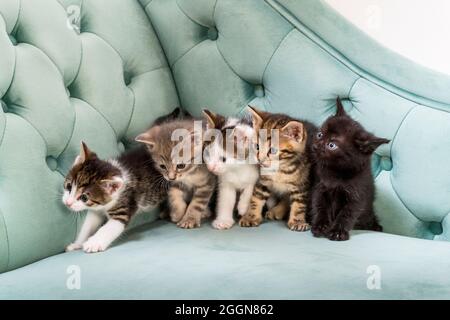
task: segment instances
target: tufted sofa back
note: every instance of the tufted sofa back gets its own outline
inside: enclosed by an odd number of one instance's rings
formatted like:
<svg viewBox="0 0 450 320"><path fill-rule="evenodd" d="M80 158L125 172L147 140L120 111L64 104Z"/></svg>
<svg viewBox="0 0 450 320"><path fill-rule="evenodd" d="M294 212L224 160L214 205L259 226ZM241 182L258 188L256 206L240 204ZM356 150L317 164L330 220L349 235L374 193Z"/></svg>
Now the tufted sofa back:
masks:
<svg viewBox="0 0 450 320"><path fill-rule="evenodd" d="M392 140L391 144L380 147L373 159L373 169L376 179L376 211L386 232L429 239L450 240L450 77L421 67L380 46L358 30L320 0L151 0L145 7L157 33L172 70L182 104L194 114L200 114L200 109L205 106L219 112L232 114L241 112L249 103L273 112L281 112L306 119L319 124L335 111L335 99L337 95L346 98L345 105L349 113L375 134Z"/></svg>
<svg viewBox="0 0 450 320"><path fill-rule="evenodd" d="M181 104L197 116L204 106L221 113L234 114L242 112L249 103L274 112L283 112L318 123L334 112L334 100L337 95L343 97L349 113L376 134L393 141L377 150L373 163L377 189L376 210L387 232L430 239L450 240L450 78L422 68L378 46L319 0L14 0L0 0L0 167L0 273L60 252L74 238L81 219L66 210L59 199L64 175L78 152L80 140L84 140L103 157L113 156L128 147L135 135L144 130L152 120ZM143 220L152 220L156 215L148 214Z"/></svg>
<svg viewBox="0 0 450 320"><path fill-rule="evenodd" d="M0 273L62 251L65 245L73 241L81 218L64 208L60 200L63 179L79 150L80 139L84 141L102 157L114 156L121 151L157 117L168 112L179 105L170 70L158 40L140 2L131 0L0 0L0 94L2 109L0 113ZM149 214L141 219L153 220L156 216Z"/></svg>

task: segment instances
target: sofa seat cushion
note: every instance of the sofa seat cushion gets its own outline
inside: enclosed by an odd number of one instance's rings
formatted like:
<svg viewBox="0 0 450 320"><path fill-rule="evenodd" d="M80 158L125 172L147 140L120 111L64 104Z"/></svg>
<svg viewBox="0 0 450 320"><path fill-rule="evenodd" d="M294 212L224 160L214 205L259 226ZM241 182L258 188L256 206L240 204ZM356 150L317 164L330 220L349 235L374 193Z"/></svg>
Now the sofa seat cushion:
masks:
<svg viewBox="0 0 450 320"><path fill-rule="evenodd" d="M383 233L355 231L348 242L336 242L315 238L309 232L297 233L290 231L281 222L268 222L253 230L235 227L227 231L215 231L208 222L196 230L182 230L167 222L160 221L133 229L105 253L93 254L75 252L60 254L10 272L0 275L0 299L120 299L125 298L146 299L298 299L330 298L347 299L395 299L450 298L450 243L410 238ZM80 289L69 290L66 285L74 270L80 270ZM371 281L375 275L380 281L380 289L368 289L367 281L372 286L378 282Z"/></svg>

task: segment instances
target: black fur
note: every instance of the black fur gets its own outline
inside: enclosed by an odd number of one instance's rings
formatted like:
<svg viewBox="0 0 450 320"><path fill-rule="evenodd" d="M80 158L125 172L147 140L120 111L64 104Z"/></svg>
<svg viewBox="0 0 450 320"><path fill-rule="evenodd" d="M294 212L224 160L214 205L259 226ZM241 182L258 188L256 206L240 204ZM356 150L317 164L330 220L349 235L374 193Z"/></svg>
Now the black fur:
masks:
<svg viewBox="0 0 450 320"><path fill-rule="evenodd" d="M331 240L343 241L349 239L349 230L356 229L383 231L373 211L374 191L374 183L371 171L371 156L378 146L385 143L390 143L388 139L379 138L366 131L360 124L347 115L339 98L337 98L337 114L327 119L314 139L312 151L317 179L312 195L312 233L318 237L324 236Z"/></svg>
<svg viewBox="0 0 450 320"><path fill-rule="evenodd" d="M152 125L160 125L174 120L187 119L192 118L192 115L187 111L179 107L177 107L170 113L166 115L161 116L154 121Z"/></svg>

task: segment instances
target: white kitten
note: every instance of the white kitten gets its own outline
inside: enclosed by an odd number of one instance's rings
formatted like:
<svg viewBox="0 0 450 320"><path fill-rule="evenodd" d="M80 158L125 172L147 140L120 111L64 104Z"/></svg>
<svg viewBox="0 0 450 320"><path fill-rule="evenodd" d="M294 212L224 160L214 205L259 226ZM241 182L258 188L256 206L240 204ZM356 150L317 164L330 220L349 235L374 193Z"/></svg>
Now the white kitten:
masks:
<svg viewBox="0 0 450 320"><path fill-rule="evenodd" d="M215 114L208 110L204 110L204 114L208 122L208 129L216 129L213 140L205 149L205 159L208 169L213 173L218 176L218 197L216 211L216 218L212 224L214 228L222 230L231 228L235 222L233 216L238 193L239 197L237 205L237 210L240 216L245 214L248 208L252 195L254 186L259 176L259 171L256 162L248 160L253 156L249 151L253 133L253 127L245 120L233 118L226 118L220 115Z"/></svg>

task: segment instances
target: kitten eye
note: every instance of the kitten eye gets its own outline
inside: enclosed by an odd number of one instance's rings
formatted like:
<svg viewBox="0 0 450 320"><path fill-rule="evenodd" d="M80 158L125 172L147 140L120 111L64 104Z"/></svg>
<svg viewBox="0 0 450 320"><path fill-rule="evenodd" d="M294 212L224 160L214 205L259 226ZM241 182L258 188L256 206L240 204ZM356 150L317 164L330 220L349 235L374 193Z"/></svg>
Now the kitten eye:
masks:
<svg viewBox="0 0 450 320"><path fill-rule="evenodd" d="M88 196L86 194L82 194L79 198L79 200L80 200L85 203L88 201Z"/></svg>
<svg viewBox="0 0 450 320"><path fill-rule="evenodd" d="M222 156L220 158L221 163L222 162L226 162L226 158Z"/></svg>
<svg viewBox="0 0 450 320"><path fill-rule="evenodd" d="M327 148L330 150L335 150L339 147L335 144L336 143L330 142L327 144Z"/></svg>
<svg viewBox="0 0 450 320"><path fill-rule="evenodd" d="M180 169L181 170L185 168L187 166L184 164L177 164L177 169Z"/></svg>
<svg viewBox="0 0 450 320"><path fill-rule="evenodd" d="M278 149L274 147L271 147L269 151L271 154L276 154L278 151Z"/></svg>
<svg viewBox="0 0 450 320"><path fill-rule="evenodd" d="M323 133L322 132L318 132L316 136L317 136L318 139L321 139L323 137Z"/></svg>
<svg viewBox="0 0 450 320"><path fill-rule="evenodd" d="M160 164L159 166L162 170L166 170L167 169L165 165L164 164Z"/></svg>
<svg viewBox="0 0 450 320"><path fill-rule="evenodd" d="M71 183L67 183L66 188L70 193L72 189L72 184Z"/></svg>

